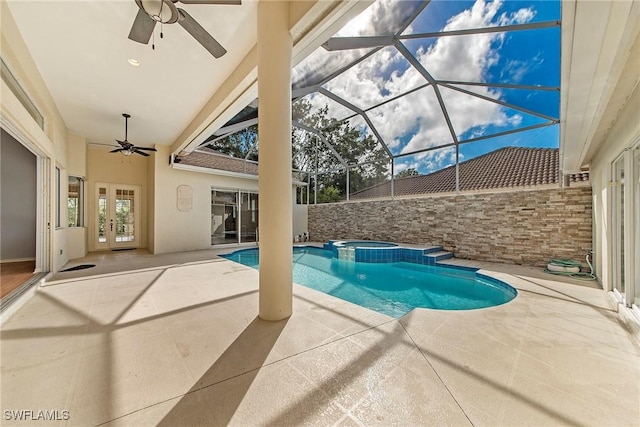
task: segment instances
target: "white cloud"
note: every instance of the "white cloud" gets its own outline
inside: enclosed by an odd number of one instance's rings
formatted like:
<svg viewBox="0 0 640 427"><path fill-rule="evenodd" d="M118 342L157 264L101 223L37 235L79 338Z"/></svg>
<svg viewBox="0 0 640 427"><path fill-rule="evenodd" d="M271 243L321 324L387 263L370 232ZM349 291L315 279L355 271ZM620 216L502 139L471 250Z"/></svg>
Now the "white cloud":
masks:
<svg viewBox="0 0 640 427"><path fill-rule="evenodd" d="M432 87L427 87L367 112L369 116L385 141L394 152L406 153L453 142L449 128L444 118ZM327 84L328 89L359 107L367 108L427 82L395 48L387 47ZM420 47L414 54L418 60L435 79L458 80L476 82L486 80L489 68L500 60L500 47L504 37L503 33L488 33L465 36L442 37L427 47ZM457 137L472 130L476 135L491 126L515 126L523 120L521 115L508 115L504 108L497 104L442 87L440 90ZM504 1L498 0L491 2L477 0L472 7L449 19L442 30L450 30L514 24L529 22L536 13L530 8L524 8L511 13L499 13ZM365 12L369 15L354 20L340 35L372 34L371 21L384 28L380 20L394 11L390 0L380 0ZM430 168L437 164L445 165L451 162L451 148L420 154L420 160ZM482 95L499 99L501 94L499 90L474 86L473 91ZM526 71L526 64L513 64L515 77L521 77Z"/></svg>
<svg viewBox="0 0 640 427"><path fill-rule="evenodd" d="M335 36L342 37L377 35L392 35L400 29L398 25L407 21L421 5L418 1L378 0L343 27Z"/></svg>
<svg viewBox="0 0 640 427"><path fill-rule="evenodd" d="M455 164L455 147L447 147L404 157L397 160L394 168L396 173L408 168L413 168L417 170L422 174L426 174ZM464 157L460 154L458 159L462 162Z"/></svg>

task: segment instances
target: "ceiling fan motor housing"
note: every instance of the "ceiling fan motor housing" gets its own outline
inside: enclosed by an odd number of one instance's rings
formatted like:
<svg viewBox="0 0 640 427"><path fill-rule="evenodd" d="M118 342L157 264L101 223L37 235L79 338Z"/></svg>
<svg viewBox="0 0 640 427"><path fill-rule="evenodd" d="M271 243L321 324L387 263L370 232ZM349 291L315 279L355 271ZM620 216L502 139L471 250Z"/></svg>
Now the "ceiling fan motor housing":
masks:
<svg viewBox="0 0 640 427"><path fill-rule="evenodd" d="M149 15L150 18L157 22L165 24L169 24L177 22L179 17L177 9L171 0L135 0L136 4Z"/></svg>
<svg viewBox="0 0 640 427"><path fill-rule="evenodd" d="M139 9L129 34L128 38L139 43L148 44L153 34L155 26L158 22L162 24L167 24L178 23L199 43L215 58L219 58L227 53L226 49L204 28L188 13L183 9L178 8L173 4L179 1L185 4L241 4L241 0L134 0ZM152 48L156 49L153 43Z"/></svg>

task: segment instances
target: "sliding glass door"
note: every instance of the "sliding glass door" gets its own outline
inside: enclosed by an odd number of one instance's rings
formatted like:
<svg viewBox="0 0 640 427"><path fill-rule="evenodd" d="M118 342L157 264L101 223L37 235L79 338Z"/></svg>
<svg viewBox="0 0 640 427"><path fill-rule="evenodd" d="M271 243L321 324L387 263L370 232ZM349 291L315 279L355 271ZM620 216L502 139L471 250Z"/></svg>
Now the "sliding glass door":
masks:
<svg viewBox="0 0 640 427"><path fill-rule="evenodd" d="M612 236L611 268L612 290L619 301L632 308L640 317L640 156L640 143L636 143L634 147L626 150L612 163L611 196L611 226Z"/></svg>
<svg viewBox="0 0 640 427"><path fill-rule="evenodd" d="M249 242L257 242L258 220L258 195L254 193L243 193L241 195L241 207L240 205L241 212L240 219L241 224L240 243Z"/></svg>
<svg viewBox="0 0 640 427"><path fill-rule="evenodd" d="M622 155L613 163L612 172L612 210L611 214L612 220L613 241L612 250L612 284L613 290L617 297L623 302L625 298L625 225L624 216L625 194L625 180L624 155Z"/></svg>
<svg viewBox="0 0 640 427"><path fill-rule="evenodd" d="M237 208L238 202L238 192L212 190L211 217L211 244L214 245L232 243L236 243L238 239L238 222Z"/></svg>
<svg viewBox="0 0 640 427"><path fill-rule="evenodd" d="M247 243L256 242L258 238L258 194L254 193L237 190L223 190L213 189L211 203L211 245Z"/></svg>

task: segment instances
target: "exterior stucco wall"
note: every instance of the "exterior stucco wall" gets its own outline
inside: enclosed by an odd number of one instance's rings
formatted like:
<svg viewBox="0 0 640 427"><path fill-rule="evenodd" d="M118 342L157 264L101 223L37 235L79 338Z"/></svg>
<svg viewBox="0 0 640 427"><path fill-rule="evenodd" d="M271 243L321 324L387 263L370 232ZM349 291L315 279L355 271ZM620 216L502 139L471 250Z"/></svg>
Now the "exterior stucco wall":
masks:
<svg viewBox="0 0 640 427"><path fill-rule="evenodd" d="M242 190L254 192L258 192L258 182L257 177L249 178L217 175L196 170L188 170L172 168L167 161L169 154L168 147L158 146L154 164L151 168L154 178L154 189L149 192L154 194L148 201L154 205L148 210L155 212L150 227L150 234L149 241L153 243L149 250L156 254L181 251L211 249L211 189L217 189ZM193 192L193 202L192 209L188 211L179 211L177 204L177 188L181 185L189 185ZM293 233L300 234L307 230L307 211L306 206L297 206L293 205Z"/></svg>
<svg viewBox="0 0 640 427"><path fill-rule="evenodd" d="M88 206L86 198L88 193L87 188L87 146L85 138L68 132L68 143L67 158L68 162L66 171L67 177L72 176L76 176L81 178L85 181L84 196L85 197L84 204L85 221L83 227L70 227L66 228L67 238L67 249L69 259L84 257L88 253L87 244L87 210ZM67 221L62 224L66 227ZM67 206L65 201L64 206Z"/></svg>
<svg viewBox="0 0 640 427"><path fill-rule="evenodd" d="M572 188L451 195L315 205L309 206L309 228L313 241L326 241L330 239L370 239L429 245L441 245L459 258L539 266L544 266L550 258L568 258L583 261L592 244L592 210L591 187L582 186Z"/></svg>
<svg viewBox="0 0 640 427"><path fill-rule="evenodd" d="M245 180L232 177L222 177L194 171L175 169L168 164L169 152L168 147L159 146L155 158L155 164L154 168L155 180L153 240L154 244L153 252L157 254L192 250L211 249L211 188L238 189L257 191L257 180ZM177 188L182 185L190 186L192 190L192 208L188 211L179 211L177 203Z"/></svg>
<svg viewBox="0 0 640 427"><path fill-rule="evenodd" d="M597 275L604 288L608 290L612 289L610 274L611 270L611 259L612 237L611 233L612 221L610 217L610 201L615 188L608 185L612 178L612 164L627 148L631 148L640 141L640 121L637 116L640 109L640 88L636 87L625 106L618 116L607 137L590 164L590 173L593 189L594 229L594 257Z"/></svg>
<svg viewBox="0 0 640 427"><path fill-rule="evenodd" d="M293 235L295 240L295 236L302 235L306 232L308 232L308 211L309 213L308 205L304 204L296 204L295 199L295 191L293 197Z"/></svg>

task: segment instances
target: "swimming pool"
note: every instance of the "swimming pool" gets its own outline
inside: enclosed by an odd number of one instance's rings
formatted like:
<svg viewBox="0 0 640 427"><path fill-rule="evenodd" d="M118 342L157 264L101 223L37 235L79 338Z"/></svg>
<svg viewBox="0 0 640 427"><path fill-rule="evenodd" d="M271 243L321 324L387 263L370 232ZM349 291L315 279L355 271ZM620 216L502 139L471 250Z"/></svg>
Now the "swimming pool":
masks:
<svg viewBox="0 0 640 427"><path fill-rule="evenodd" d="M380 263L361 263L334 258L332 251L307 246L293 248L293 278L294 282L394 317L400 317L417 307L447 310L463 310L483 308L503 304L512 300L518 294L514 288L498 280L476 273L476 269L425 265L408 262ZM257 269L259 264L259 249L245 249L221 256L228 259Z"/></svg>

